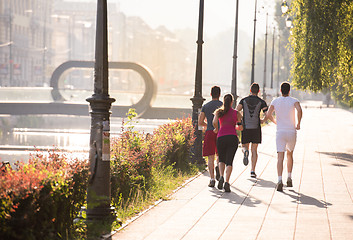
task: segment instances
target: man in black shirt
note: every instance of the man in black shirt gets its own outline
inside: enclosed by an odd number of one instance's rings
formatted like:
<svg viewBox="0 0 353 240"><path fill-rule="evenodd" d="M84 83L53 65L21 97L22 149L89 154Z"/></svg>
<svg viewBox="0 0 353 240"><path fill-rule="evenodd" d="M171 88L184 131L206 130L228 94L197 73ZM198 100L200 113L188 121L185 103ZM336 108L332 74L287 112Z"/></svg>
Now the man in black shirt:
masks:
<svg viewBox="0 0 353 240"><path fill-rule="evenodd" d="M251 94L240 101L236 109L239 111L243 110L243 128L241 140L243 148L244 156L243 161L244 165L248 165L249 146L251 142L251 177L256 178L255 168L256 166L258 156L257 151L258 144L260 144L262 139L261 127L260 118L260 114L261 110L265 113L268 108L266 102L258 96L259 91L260 89L258 83L254 83L251 85L250 92Z"/></svg>

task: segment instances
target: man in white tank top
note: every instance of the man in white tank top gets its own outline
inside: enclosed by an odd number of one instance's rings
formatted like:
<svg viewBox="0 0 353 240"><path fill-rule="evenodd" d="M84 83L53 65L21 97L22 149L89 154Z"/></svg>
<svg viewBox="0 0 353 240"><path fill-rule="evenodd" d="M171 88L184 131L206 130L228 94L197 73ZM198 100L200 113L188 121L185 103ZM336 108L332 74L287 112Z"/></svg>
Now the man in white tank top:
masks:
<svg viewBox="0 0 353 240"><path fill-rule="evenodd" d="M281 85L281 90L282 96L272 101L264 121L268 119L274 122L277 126L276 138L277 156L278 160L277 167L278 178L277 191L283 191L282 175L283 169L283 164L285 152L287 152L287 171L288 169L287 187L293 187L292 181L293 157L293 152L295 147L296 141L296 131L300 129L300 125L302 117L302 109L298 100L295 98L289 96L290 88L290 84L287 82L283 82ZM297 112L297 123L295 117L295 109ZM272 116L274 111L276 115L276 119Z"/></svg>

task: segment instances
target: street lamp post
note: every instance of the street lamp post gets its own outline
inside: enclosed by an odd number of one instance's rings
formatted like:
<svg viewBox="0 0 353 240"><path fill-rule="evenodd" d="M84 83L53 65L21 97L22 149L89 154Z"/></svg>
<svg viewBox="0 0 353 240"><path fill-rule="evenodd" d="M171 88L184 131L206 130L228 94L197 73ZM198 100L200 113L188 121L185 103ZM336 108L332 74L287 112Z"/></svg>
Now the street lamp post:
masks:
<svg viewBox="0 0 353 240"><path fill-rule="evenodd" d="M274 61L274 50L275 34L275 27L273 28L273 32L272 47L272 56L271 71L271 89L273 89L273 77Z"/></svg>
<svg viewBox="0 0 353 240"><path fill-rule="evenodd" d="M266 100L266 94L265 90L266 86L266 76L267 60L267 39L268 31L267 33L268 25L268 12L266 15L266 24L265 41L265 45L264 62L264 69L263 86L263 99Z"/></svg>
<svg viewBox="0 0 353 240"><path fill-rule="evenodd" d="M110 113L111 104L116 100L109 97L108 88L108 57L107 24L107 0L98 0L97 5L96 40L95 58L94 79L94 94L86 100L90 103L91 112L90 150L89 154L90 166L91 173L88 186L87 195L87 219L92 220L110 218L113 214L114 208L110 206L111 197L110 176L110 143L109 139L110 131Z"/></svg>
<svg viewBox="0 0 353 240"><path fill-rule="evenodd" d="M277 97L279 96L279 92L280 76L280 47L281 49L280 40L280 35L278 30L278 54L277 69L277 84L276 89Z"/></svg>
<svg viewBox="0 0 353 240"><path fill-rule="evenodd" d="M238 14L239 4L239 0L237 0L236 3L235 25L234 47L233 60L232 82L231 87L231 92L233 95L235 99L233 103L233 107L235 107L238 96L237 95L237 54L238 36Z"/></svg>
<svg viewBox="0 0 353 240"><path fill-rule="evenodd" d="M196 138L194 144L192 148L192 162L201 164L204 162L202 156L202 131L198 127L198 118L199 112L205 99L202 96L202 55L203 33L203 29L204 7L204 0L200 0L199 13L198 33L197 48L196 70L195 79L195 90L193 98L191 100L193 104L192 111L192 121L194 129L194 133Z"/></svg>
<svg viewBox="0 0 353 240"><path fill-rule="evenodd" d="M255 59L255 43L256 27L256 20L257 4L257 0L255 0L255 4L254 21L254 25L253 40L252 57L251 78L251 84L254 83L254 75Z"/></svg>

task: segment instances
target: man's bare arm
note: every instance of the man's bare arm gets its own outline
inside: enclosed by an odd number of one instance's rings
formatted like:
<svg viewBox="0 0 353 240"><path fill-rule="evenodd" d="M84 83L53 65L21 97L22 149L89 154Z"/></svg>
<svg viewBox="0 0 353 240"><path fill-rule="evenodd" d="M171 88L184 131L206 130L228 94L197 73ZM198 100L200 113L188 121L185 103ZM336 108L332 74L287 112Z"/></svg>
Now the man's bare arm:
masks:
<svg viewBox="0 0 353 240"><path fill-rule="evenodd" d="M264 118L264 119L261 120L262 123L268 120L268 119L272 121L272 122L276 124L276 121L273 116L274 108L274 107L275 106L271 105L270 106Z"/></svg>
<svg viewBox="0 0 353 240"><path fill-rule="evenodd" d="M294 105L297 111L297 124L296 129L299 130L300 130L300 126L303 113L302 110L301 106L299 102L296 102Z"/></svg>
<svg viewBox="0 0 353 240"><path fill-rule="evenodd" d="M206 117L205 118L205 113L203 112L201 112L198 119L198 125L201 126L205 126L206 128L207 124L205 121Z"/></svg>
<svg viewBox="0 0 353 240"><path fill-rule="evenodd" d="M236 108L237 111L241 111L243 108L242 104L238 104Z"/></svg>
<svg viewBox="0 0 353 240"><path fill-rule="evenodd" d="M218 133L218 116L216 113L213 119L213 123L214 131L216 133Z"/></svg>

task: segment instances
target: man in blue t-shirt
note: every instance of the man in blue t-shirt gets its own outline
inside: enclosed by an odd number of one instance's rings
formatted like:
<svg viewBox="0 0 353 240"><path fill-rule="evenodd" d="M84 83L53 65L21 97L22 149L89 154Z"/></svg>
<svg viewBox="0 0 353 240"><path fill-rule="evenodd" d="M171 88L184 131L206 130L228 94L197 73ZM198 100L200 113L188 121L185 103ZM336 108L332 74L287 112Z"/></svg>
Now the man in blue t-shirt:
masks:
<svg viewBox="0 0 353 240"><path fill-rule="evenodd" d="M215 187L214 164L215 157L217 154L217 150L216 146L217 134L213 131L214 129L213 124L212 124L215 110L222 106L223 103L219 100L220 95L221 91L219 86L213 86L211 89L211 93L212 99L211 101L203 105L198 121L199 126L207 127L204 138L203 149L203 156L208 158L208 167L211 179L208 187ZM217 158L216 175L216 179L219 180L220 174L219 176L218 160L218 156Z"/></svg>
<svg viewBox="0 0 353 240"><path fill-rule="evenodd" d="M255 169L258 157L257 151L258 145L262 142L262 138L260 116L261 109L265 113L268 108L266 102L258 96L260 89L258 83L253 83L250 88L250 95L242 99L239 103L236 109L239 111L243 110L243 128L241 140L244 154L243 162L245 166L248 164L249 148L251 142L251 177L256 178L257 176L255 172Z"/></svg>

